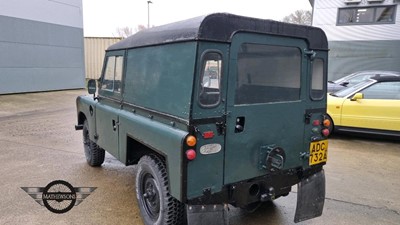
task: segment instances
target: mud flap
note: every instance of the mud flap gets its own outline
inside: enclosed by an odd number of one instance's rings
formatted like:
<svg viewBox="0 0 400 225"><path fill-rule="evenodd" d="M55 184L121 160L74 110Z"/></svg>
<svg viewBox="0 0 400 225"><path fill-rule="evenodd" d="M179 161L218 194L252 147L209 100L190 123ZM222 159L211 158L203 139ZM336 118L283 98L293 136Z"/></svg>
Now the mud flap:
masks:
<svg viewBox="0 0 400 225"><path fill-rule="evenodd" d="M228 207L225 205L219 204L221 205L187 205L187 217L188 225L195 225L214 224L218 224L225 225L229 224L228 221L227 210L228 212Z"/></svg>
<svg viewBox="0 0 400 225"><path fill-rule="evenodd" d="M325 198L325 179L324 170L323 170L307 178L302 180L298 185L297 204L295 216L294 221L295 223L321 216L322 214Z"/></svg>

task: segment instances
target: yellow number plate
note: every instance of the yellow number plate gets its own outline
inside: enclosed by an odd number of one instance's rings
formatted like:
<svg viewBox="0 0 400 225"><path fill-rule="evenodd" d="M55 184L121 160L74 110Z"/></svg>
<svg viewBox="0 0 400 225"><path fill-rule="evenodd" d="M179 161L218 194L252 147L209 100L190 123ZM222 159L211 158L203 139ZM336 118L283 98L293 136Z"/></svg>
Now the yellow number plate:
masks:
<svg viewBox="0 0 400 225"><path fill-rule="evenodd" d="M309 165L315 165L327 161L328 145L328 140L323 140L321 141L315 142L311 142L310 147Z"/></svg>

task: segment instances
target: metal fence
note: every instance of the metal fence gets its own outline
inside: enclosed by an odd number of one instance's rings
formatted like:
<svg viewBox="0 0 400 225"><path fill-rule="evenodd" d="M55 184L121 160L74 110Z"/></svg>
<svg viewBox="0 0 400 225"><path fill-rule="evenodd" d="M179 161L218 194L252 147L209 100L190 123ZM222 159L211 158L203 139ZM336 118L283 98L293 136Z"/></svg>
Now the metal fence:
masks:
<svg viewBox="0 0 400 225"><path fill-rule="evenodd" d="M85 65L85 69L86 79L97 79L100 77L104 59L105 51L109 46L121 40L121 37L84 37L84 45Z"/></svg>

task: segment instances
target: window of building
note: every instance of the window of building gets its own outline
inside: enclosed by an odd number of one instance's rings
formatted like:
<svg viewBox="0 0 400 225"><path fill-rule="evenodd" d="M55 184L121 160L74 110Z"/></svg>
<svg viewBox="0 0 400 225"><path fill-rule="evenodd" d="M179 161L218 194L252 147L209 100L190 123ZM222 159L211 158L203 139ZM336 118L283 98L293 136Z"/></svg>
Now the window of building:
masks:
<svg viewBox="0 0 400 225"><path fill-rule="evenodd" d="M395 23L396 5L388 5L384 6L363 7L341 8L338 9L338 14L337 25L352 25L375 24L390 24Z"/></svg>

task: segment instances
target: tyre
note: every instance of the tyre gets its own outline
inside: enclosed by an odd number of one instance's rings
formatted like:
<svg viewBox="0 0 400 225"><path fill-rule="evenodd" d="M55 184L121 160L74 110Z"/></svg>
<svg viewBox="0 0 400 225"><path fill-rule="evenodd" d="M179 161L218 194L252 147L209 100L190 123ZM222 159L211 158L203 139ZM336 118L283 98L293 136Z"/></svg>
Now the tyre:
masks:
<svg viewBox="0 0 400 225"><path fill-rule="evenodd" d="M184 224L185 220L184 213L185 205L170 195L169 188L169 183L167 171L165 163L160 157L153 155L145 155L140 160L137 167L136 182L136 193L141 215L145 225L163 225Z"/></svg>
<svg viewBox="0 0 400 225"><path fill-rule="evenodd" d="M90 140L88 121L86 120L85 119L83 126L83 142L85 155L87 162L90 166L96 167L101 165L104 161L105 155L105 150L101 148L94 142Z"/></svg>

